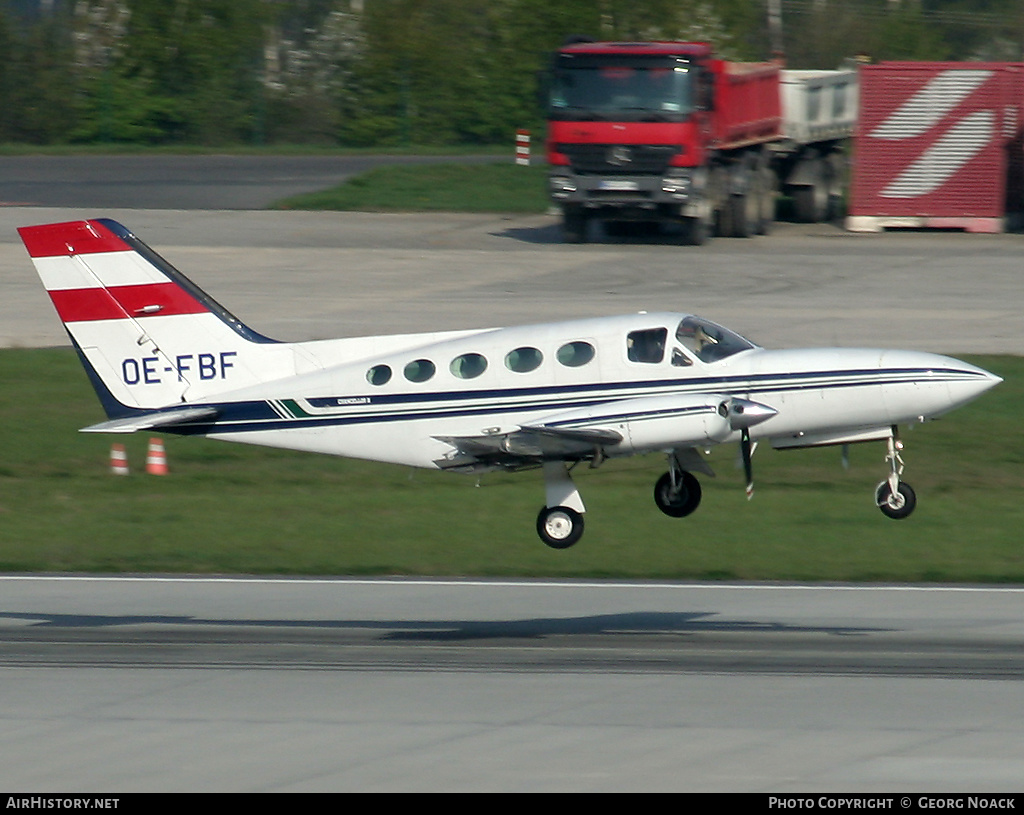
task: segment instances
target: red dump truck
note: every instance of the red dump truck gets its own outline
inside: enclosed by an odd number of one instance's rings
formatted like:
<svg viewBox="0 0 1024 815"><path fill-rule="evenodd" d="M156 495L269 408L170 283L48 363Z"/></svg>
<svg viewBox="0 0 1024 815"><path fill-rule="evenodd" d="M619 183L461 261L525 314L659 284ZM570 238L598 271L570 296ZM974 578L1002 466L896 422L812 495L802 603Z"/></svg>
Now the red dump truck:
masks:
<svg viewBox="0 0 1024 815"><path fill-rule="evenodd" d="M743 237L767 232L774 218L778 193L783 189L791 198L797 219L816 222L832 217L843 188L843 143L852 134L857 108L857 74L853 71L783 71L778 63L732 63L716 58L709 43L661 42L575 42L554 53L549 76L547 154L551 200L561 209L565 241L586 242L592 221L600 221L610 233L632 222L671 224L680 229L685 243L702 244L712 235Z"/></svg>

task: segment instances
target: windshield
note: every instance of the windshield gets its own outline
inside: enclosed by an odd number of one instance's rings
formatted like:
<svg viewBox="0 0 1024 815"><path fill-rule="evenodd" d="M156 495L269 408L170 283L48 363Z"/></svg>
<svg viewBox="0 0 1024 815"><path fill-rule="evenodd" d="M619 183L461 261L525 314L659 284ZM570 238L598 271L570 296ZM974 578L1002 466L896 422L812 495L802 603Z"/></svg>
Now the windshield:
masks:
<svg viewBox="0 0 1024 815"><path fill-rule="evenodd" d="M550 116L557 119L593 120L682 121L692 112L692 71L689 62L673 57L656 60L631 60L622 59L596 64L585 61L575 61L569 64L559 63L554 74L550 100Z"/></svg>
<svg viewBox="0 0 1024 815"><path fill-rule="evenodd" d="M712 322L696 316L688 316L681 321L676 332L676 339L701 361L708 363L720 360L746 350L758 347L749 341L729 330Z"/></svg>

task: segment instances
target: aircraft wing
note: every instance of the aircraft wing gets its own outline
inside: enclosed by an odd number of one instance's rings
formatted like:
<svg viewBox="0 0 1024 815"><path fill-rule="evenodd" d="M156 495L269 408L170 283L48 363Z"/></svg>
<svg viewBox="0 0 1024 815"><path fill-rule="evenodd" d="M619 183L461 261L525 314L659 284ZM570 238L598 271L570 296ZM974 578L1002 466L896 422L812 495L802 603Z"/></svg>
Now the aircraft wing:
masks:
<svg viewBox="0 0 1024 815"><path fill-rule="evenodd" d="M454 451L434 462L443 469L476 469L494 467L513 469L537 465L547 460L560 459L567 460L591 458L598 461L609 455L669 449L679 451L725 441L735 432L766 420L777 413L773 408L743 399L715 393L671 394L600 402L537 418L510 432L467 436L434 437L453 446Z"/></svg>
<svg viewBox="0 0 1024 815"><path fill-rule="evenodd" d="M539 426L525 426L515 431L501 434L454 437L434 437L455 447L455 453L435 462L443 469L477 468L481 466L514 469L536 466L545 460L585 456L606 445L618 444L624 438L617 431L601 428L584 428L562 429Z"/></svg>
<svg viewBox="0 0 1024 815"><path fill-rule="evenodd" d="M194 407L192 408L174 408L150 412L112 420L83 428L79 432L100 433L131 433L142 430L168 428L185 423L214 417L217 413L216 407Z"/></svg>

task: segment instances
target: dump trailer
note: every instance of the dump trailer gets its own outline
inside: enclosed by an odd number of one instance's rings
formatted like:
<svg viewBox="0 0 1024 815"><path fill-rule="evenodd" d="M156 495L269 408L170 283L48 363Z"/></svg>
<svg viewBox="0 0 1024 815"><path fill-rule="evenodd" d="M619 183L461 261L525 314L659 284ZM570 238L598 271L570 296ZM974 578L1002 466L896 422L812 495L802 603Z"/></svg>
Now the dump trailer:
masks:
<svg viewBox="0 0 1024 815"><path fill-rule="evenodd" d="M737 63L717 59L709 43L661 42L579 42L567 45L553 55L549 74L547 151L550 198L561 209L565 241L586 242L592 221L600 221L610 233L636 221L677 226L686 243L702 244L712 235L743 237L767 232L774 218L779 191L791 195L798 219L818 222L834 216L834 204L842 194L844 143L853 131L858 77L854 71L784 71L777 62Z"/></svg>

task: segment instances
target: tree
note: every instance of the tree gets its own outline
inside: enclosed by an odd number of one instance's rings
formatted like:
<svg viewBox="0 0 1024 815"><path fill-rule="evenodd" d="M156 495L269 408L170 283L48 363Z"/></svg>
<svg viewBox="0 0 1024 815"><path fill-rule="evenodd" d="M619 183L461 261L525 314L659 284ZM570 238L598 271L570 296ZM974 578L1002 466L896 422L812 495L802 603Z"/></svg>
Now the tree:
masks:
<svg viewBox="0 0 1024 815"><path fill-rule="evenodd" d="M216 144L244 141L252 138L259 108L261 89L258 81L264 46L264 24L270 8L261 0L122 0L130 11L124 39L124 64L126 77L143 77L151 92L162 100L160 127L166 140Z"/></svg>
<svg viewBox="0 0 1024 815"><path fill-rule="evenodd" d="M75 87L74 75L71 66L71 48L64 20L55 14L16 27L12 24L6 27L7 46L4 53L3 88L3 129L5 137L18 142L45 144L65 141L76 120L76 111L69 90Z"/></svg>
<svg viewBox="0 0 1024 815"><path fill-rule="evenodd" d="M76 105L78 114L76 125L69 134L70 140L86 142L134 142L159 141L164 135L162 124L170 119L174 103L156 91L152 75L145 67L133 63L126 54L128 26L132 12L125 0L85 0L74 5L72 26L74 50L73 65L77 83Z"/></svg>

